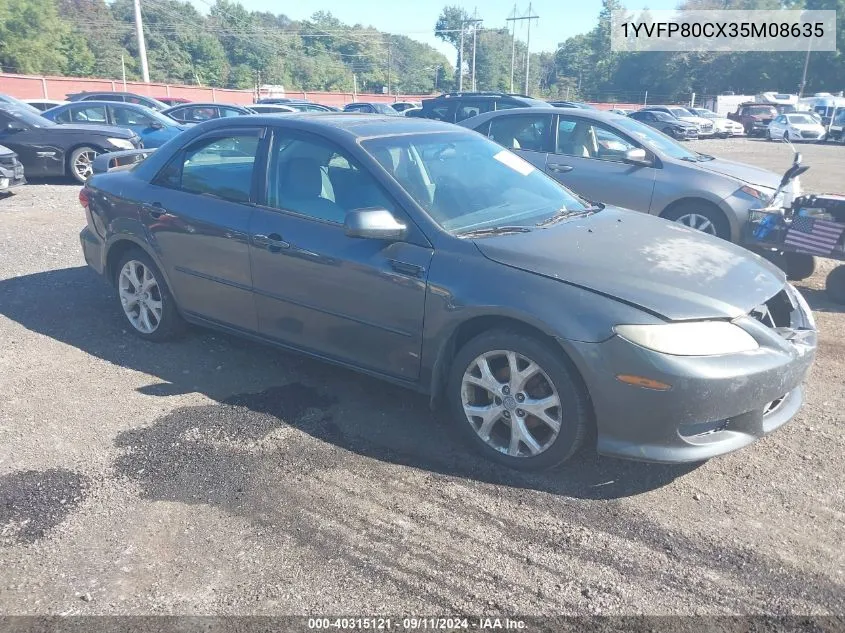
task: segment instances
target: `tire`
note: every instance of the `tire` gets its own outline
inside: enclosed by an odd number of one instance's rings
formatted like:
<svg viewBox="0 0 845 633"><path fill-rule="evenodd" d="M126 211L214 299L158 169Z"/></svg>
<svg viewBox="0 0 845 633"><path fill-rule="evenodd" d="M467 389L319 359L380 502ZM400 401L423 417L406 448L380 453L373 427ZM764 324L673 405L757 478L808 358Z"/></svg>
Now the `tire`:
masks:
<svg viewBox="0 0 845 633"><path fill-rule="evenodd" d="M69 175L80 184L84 184L93 173L92 167L94 158L102 152L90 146L77 147L70 155L67 167Z"/></svg>
<svg viewBox="0 0 845 633"><path fill-rule="evenodd" d="M462 435L480 453L492 461L516 470L535 471L551 468L569 459L582 444L592 419L589 396L575 368L560 349L535 337L515 330L496 329L482 333L465 344L453 359L448 382L449 410ZM512 356L518 371L526 372L532 362L537 370L526 375L524 385L520 387L518 378L510 379L508 354ZM464 407L465 402L470 406L489 407L486 440L481 437L485 425L484 418L477 416L471 417ZM534 408L543 418L523 409L531 399L553 401L559 405ZM467 381L484 379L479 366L483 362L489 370L487 383L494 392ZM529 434L514 439L512 422L520 422L521 433ZM544 420L558 421L559 429L555 435L554 427Z"/></svg>
<svg viewBox="0 0 845 633"><path fill-rule="evenodd" d="M812 255L800 253L785 252L786 272L789 280L798 281L803 280L811 276L815 272L816 266L816 259Z"/></svg>
<svg viewBox="0 0 845 633"><path fill-rule="evenodd" d="M845 265L839 265L828 274L826 281L826 290L830 298L835 302L839 304L845 304Z"/></svg>
<svg viewBox="0 0 845 633"><path fill-rule="evenodd" d="M771 134L771 131L767 129L766 132L766 138L768 141L772 141L774 140Z"/></svg>
<svg viewBox="0 0 845 633"><path fill-rule="evenodd" d="M783 138L783 142L789 142L789 137L788 132L784 132Z"/></svg>
<svg viewBox="0 0 845 633"><path fill-rule="evenodd" d="M179 312L175 301L160 270L149 256L139 248L132 248L122 256L115 270L115 286L117 290L120 307L135 334L143 339L158 342L174 338L183 333L186 325ZM135 269L135 277L141 284L133 283L130 266Z"/></svg>
<svg viewBox="0 0 845 633"><path fill-rule="evenodd" d="M676 205L660 215L665 219L680 223L690 228L694 228L730 241L730 226L722 211L708 202L704 201L698 202L691 200ZM699 219L702 218L709 222L709 226Z"/></svg>

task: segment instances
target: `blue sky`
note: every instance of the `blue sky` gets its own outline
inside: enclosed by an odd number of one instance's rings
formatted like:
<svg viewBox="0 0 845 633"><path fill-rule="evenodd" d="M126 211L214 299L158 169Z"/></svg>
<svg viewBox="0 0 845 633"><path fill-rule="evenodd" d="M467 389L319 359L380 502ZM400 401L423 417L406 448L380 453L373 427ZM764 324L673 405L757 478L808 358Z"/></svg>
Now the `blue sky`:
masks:
<svg viewBox="0 0 845 633"><path fill-rule="evenodd" d="M503 27L514 9L514 0L484 0L478 1L444 0L437 2L422 0L301 0L294 2L287 0L239 0L247 9L282 13L293 19L307 19L318 10L329 11L344 23L372 26L382 31L405 35L433 45L449 57L454 63L455 49L433 36L433 30L439 14L445 4L457 4L471 13L477 8L479 17L484 18L484 27ZM531 28L531 52L553 51L558 43L573 35L588 31L593 28L601 8L600 0L532 0L532 11L541 18L533 22ZM631 11L638 11L646 7L654 10L675 8L679 0L628 0L623 4ZM518 15L526 15L529 0L518 0L517 5ZM524 41L526 32L525 20L517 30L517 37ZM198 9L207 11L208 5L195 2Z"/></svg>

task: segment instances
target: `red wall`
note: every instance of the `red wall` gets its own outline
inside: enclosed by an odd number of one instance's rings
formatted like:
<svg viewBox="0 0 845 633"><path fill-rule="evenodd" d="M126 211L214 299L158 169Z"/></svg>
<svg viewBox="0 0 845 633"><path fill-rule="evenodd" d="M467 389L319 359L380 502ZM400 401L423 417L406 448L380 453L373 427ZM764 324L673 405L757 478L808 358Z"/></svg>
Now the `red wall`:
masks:
<svg viewBox="0 0 845 633"><path fill-rule="evenodd" d="M123 91L123 82L119 80L43 76L31 76L0 73L0 92L24 99L48 98L55 99L64 99L67 94L84 91ZM149 83L126 81L126 91L153 97L170 96L187 98L192 101L248 104L253 102L253 91L202 87L157 83ZM393 102L399 100L419 101L431 95L390 95L359 93L355 96L350 92L320 92L286 91L286 96L290 98L301 98L328 105L339 106L355 101ZM591 103L598 108L605 110L615 108L637 109L642 106L637 104L607 103Z"/></svg>

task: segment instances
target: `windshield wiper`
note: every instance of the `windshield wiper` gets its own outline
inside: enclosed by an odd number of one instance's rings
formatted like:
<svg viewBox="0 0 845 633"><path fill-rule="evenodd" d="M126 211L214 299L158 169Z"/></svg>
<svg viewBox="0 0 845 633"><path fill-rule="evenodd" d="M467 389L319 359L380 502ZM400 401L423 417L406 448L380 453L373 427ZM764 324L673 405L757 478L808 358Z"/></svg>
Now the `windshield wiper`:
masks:
<svg viewBox="0 0 845 633"><path fill-rule="evenodd" d="M545 227L559 222L566 219L581 217L585 217L601 210L605 207L602 203L594 206L590 206L579 210L572 210L562 209L544 220L536 224L537 227Z"/></svg>
<svg viewBox="0 0 845 633"><path fill-rule="evenodd" d="M710 161L715 159L715 157L711 155L700 153L698 153L699 159L701 161Z"/></svg>
<svg viewBox="0 0 845 633"><path fill-rule="evenodd" d="M511 233L520 233L531 232L530 228L522 226L510 226L504 225L465 231L456 234L457 237L462 238L469 238L508 234Z"/></svg>

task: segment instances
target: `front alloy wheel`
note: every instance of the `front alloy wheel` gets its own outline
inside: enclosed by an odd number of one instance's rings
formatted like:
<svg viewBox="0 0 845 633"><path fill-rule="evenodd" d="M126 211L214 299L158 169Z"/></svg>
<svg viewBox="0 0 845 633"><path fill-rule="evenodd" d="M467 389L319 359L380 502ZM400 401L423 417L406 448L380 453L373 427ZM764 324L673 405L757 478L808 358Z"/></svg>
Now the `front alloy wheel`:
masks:
<svg viewBox="0 0 845 633"><path fill-rule="evenodd" d="M474 359L464 374L462 388L463 407L467 420L479 437L493 449L513 457L532 456L538 455L548 449L556 439L561 427L561 406L560 397L551 380L535 362L511 350L494 350L483 354Z"/></svg>
<svg viewBox="0 0 845 633"><path fill-rule="evenodd" d="M121 269L119 278L118 289L121 302L125 315L135 329L142 334L152 334L161 324L163 303L160 288L153 272L143 263L137 260L129 260Z"/></svg>
<svg viewBox="0 0 845 633"><path fill-rule="evenodd" d="M458 352L453 361L448 384L449 398L455 420L464 437L489 459L512 468L523 470L539 470L554 466L570 458L581 444L591 420L589 398L579 375L560 347L520 331L494 329L483 333L466 343Z"/></svg>
<svg viewBox="0 0 845 633"><path fill-rule="evenodd" d="M677 218L676 222L677 222L691 228L713 235L717 235L717 230L714 224L707 216L697 213L687 213Z"/></svg>
<svg viewBox="0 0 845 633"><path fill-rule="evenodd" d="M101 153L90 147L80 147L73 151L69 158L69 164L71 175L77 182L84 184L93 174L93 165L95 158Z"/></svg>

